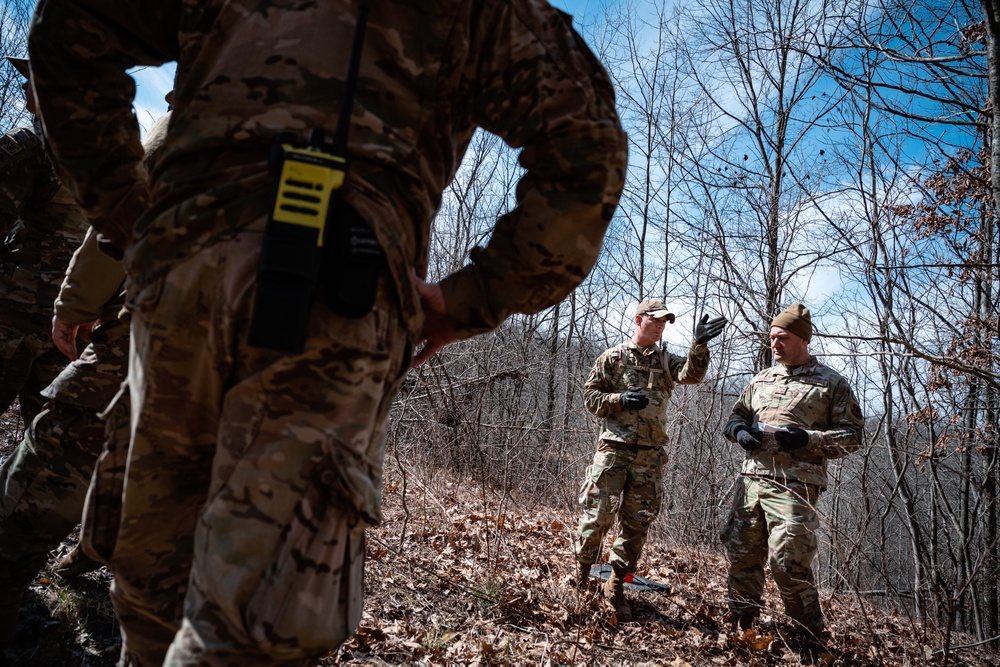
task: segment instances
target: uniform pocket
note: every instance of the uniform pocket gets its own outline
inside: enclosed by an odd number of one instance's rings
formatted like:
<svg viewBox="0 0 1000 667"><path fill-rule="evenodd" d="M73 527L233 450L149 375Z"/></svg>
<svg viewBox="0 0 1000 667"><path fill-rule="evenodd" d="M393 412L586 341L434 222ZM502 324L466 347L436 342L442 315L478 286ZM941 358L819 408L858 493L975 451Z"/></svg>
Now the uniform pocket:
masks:
<svg viewBox="0 0 1000 667"><path fill-rule="evenodd" d="M329 504L329 491L322 482L322 472L314 475L309 488L297 504L289 523L283 530L275 558L264 574L246 609L247 631L256 645L276 659L293 660L307 654L320 654L334 649L356 630L361 618L364 529L355 517Z"/></svg>
<svg viewBox="0 0 1000 667"><path fill-rule="evenodd" d="M727 518L720 532L720 539L723 544L728 544L730 538L734 532L740 511L744 507L746 500L746 478L741 477L736 480L734 491L734 495Z"/></svg>

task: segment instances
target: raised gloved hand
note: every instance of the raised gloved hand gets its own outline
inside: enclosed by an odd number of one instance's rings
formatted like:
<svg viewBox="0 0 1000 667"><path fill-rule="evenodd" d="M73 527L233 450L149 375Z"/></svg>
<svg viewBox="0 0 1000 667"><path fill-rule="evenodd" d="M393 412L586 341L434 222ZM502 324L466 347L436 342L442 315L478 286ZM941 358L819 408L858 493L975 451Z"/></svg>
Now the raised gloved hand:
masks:
<svg viewBox="0 0 1000 667"><path fill-rule="evenodd" d="M703 314L701 320L696 326L694 332L694 338L697 343L703 344L718 336L721 333L728 321L727 318L721 316L710 320L708 314Z"/></svg>
<svg viewBox="0 0 1000 667"><path fill-rule="evenodd" d="M780 432L775 433L775 441L783 451L791 451L803 448L808 444L809 437L808 432L798 427L788 427L787 432Z"/></svg>
<svg viewBox="0 0 1000 667"><path fill-rule="evenodd" d="M648 397L644 395L640 389L636 388L631 388L620 394L620 403L623 408L629 410L642 410L648 405L649 401Z"/></svg>
<svg viewBox="0 0 1000 667"><path fill-rule="evenodd" d="M762 434L760 430L747 426L739 426L735 433L735 437L738 444L749 453L760 449L762 445Z"/></svg>

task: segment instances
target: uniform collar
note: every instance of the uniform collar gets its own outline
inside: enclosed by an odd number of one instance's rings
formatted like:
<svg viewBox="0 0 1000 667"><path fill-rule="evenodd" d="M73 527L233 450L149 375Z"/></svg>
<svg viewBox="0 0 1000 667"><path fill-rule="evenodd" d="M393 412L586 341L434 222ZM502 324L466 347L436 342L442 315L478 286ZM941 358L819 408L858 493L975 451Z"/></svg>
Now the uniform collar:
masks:
<svg viewBox="0 0 1000 667"><path fill-rule="evenodd" d="M791 376L806 375L812 374L814 372L818 362L815 356L810 355L808 362L797 367L791 368L779 363L774 366L777 375Z"/></svg>
<svg viewBox="0 0 1000 667"><path fill-rule="evenodd" d="M634 350L642 354L647 354L652 351L659 352L660 348L659 343L655 343L651 346L647 347L641 347L636 344L632 339L626 340L626 348Z"/></svg>

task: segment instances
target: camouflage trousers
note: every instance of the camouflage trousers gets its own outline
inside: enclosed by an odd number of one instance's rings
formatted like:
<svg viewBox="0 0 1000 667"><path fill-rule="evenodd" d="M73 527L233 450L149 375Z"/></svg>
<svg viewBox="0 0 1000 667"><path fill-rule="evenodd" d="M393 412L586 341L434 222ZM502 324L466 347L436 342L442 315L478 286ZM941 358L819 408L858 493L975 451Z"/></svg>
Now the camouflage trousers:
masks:
<svg viewBox="0 0 1000 667"><path fill-rule="evenodd" d="M22 420L26 428L41 410L44 400L41 393L66 366L68 358L56 348L51 339L51 306L48 315L44 317L39 313L17 312L34 308L21 303L0 300L0 313L18 313L18 317L0 317L0 414L6 411L15 399L19 399Z"/></svg>
<svg viewBox="0 0 1000 667"><path fill-rule="evenodd" d="M627 572L634 572L646 540L649 528L659 513L662 499L662 473L667 457L663 446L642 447L601 440L592 464L588 468L579 495L579 501L583 508L583 514L578 524L575 547L577 560L582 563L595 563L600 555L604 538L617 514L620 531L612 546L609 561L613 565L625 568Z"/></svg>
<svg viewBox="0 0 1000 667"><path fill-rule="evenodd" d="M0 467L0 590L20 590L26 587L45 564L48 552L59 544L80 521L85 497L95 463L104 443L105 426L97 414L110 402L126 374L129 339L128 320L109 320L99 324L93 331L91 342L76 361L70 363L41 394L48 399L38 416L31 422L13 455Z"/></svg>
<svg viewBox="0 0 1000 667"><path fill-rule="evenodd" d="M727 549L730 566L728 580L730 610L738 616L756 617L761 609L765 584L765 563L769 565L784 604L786 615L809 631L820 631L825 624L811 567L817 551L817 535L819 521L815 506L820 494L820 487L791 481L787 482L741 477L738 482L732 510L721 536Z"/></svg>
<svg viewBox="0 0 1000 667"><path fill-rule="evenodd" d="M391 402L408 367L410 345L385 274L373 311L358 320L341 317L314 303L305 350L296 356L246 345L263 221L178 262L163 278L129 295L133 317L130 367L131 439L121 499L119 530L109 558L115 578L111 594L123 634L123 665L241 666L312 665L355 631L361 617L365 527L379 521L386 420ZM114 480L116 467L110 465L107 479L98 471L94 481ZM88 503L108 496L92 493ZM88 506L88 517L102 512Z"/></svg>

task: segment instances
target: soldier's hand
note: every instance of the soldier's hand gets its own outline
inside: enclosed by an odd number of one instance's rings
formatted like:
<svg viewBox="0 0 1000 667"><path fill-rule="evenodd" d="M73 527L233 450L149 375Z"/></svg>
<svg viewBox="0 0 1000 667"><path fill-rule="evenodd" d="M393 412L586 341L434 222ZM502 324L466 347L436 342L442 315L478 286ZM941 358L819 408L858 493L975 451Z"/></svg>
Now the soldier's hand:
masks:
<svg viewBox="0 0 1000 667"><path fill-rule="evenodd" d="M85 342L89 342L91 332L94 328L95 322L79 324L66 322L57 316L53 316L52 327L52 339L55 346L72 361L78 358L76 341L78 337Z"/></svg>
<svg viewBox="0 0 1000 667"><path fill-rule="evenodd" d="M747 452L753 452L761 448L762 444L762 434L760 430L747 426L741 426L736 431L735 436L737 443Z"/></svg>
<svg viewBox="0 0 1000 667"><path fill-rule="evenodd" d="M636 388L631 388L620 394L619 400L622 407L628 410L642 410L648 405L649 401L648 397L644 395L640 389Z"/></svg>
<svg viewBox="0 0 1000 667"><path fill-rule="evenodd" d="M803 448L808 444L809 437L808 432L798 427L788 427L787 432L778 432L774 434L776 442L782 450L791 451Z"/></svg>
<svg viewBox="0 0 1000 667"><path fill-rule="evenodd" d="M417 288L425 318L418 345L423 342L423 348L412 359L411 368L415 368L426 361L444 346L456 340L457 335L448 318L442 290L438 283L429 284L420 279L411 267L411 277Z"/></svg>
<svg viewBox="0 0 1000 667"><path fill-rule="evenodd" d="M721 316L711 320L707 314L703 314L701 320L695 327L694 336L696 342L702 344L706 343L716 337L721 333L728 321L727 318Z"/></svg>

